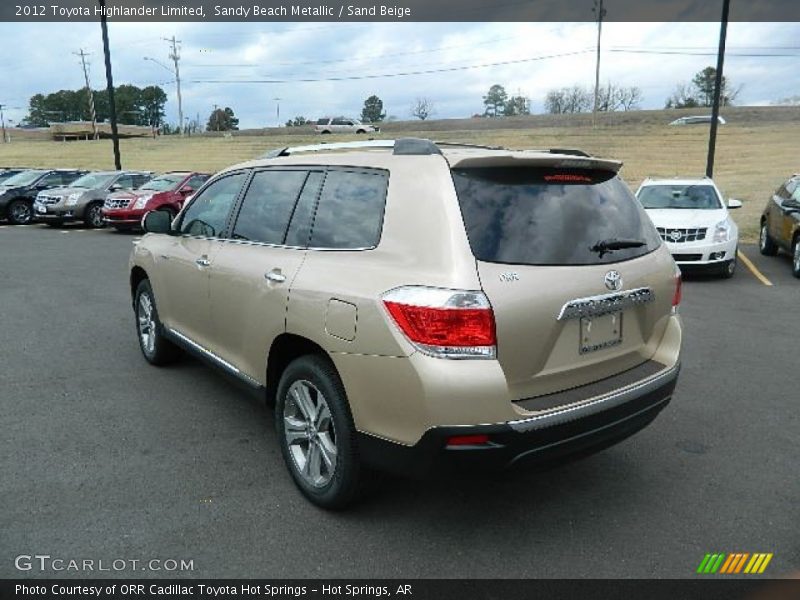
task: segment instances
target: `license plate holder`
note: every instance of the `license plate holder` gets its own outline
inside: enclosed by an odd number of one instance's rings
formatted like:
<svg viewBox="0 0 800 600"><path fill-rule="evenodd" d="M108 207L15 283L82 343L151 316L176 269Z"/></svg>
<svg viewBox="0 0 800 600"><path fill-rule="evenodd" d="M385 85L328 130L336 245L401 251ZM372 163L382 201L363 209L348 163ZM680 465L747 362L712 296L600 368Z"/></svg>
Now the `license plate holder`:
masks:
<svg viewBox="0 0 800 600"><path fill-rule="evenodd" d="M622 344L623 324L623 313L619 311L603 315L591 317L581 317L580 324L579 354L583 355Z"/></svg>

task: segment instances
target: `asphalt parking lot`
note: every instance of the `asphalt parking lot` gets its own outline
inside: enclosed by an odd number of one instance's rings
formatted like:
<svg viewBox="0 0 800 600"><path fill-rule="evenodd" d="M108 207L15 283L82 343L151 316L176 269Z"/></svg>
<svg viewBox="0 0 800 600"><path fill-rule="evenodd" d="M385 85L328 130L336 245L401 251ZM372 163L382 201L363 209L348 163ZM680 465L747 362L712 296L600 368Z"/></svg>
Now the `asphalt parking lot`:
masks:
<svg viewBox="0 0 800 600"><path fill-rule="evenodd" d="M777 576L800 568L800 516L798 363L800 282L791 277L788 257L763 258L750 246L743 251L773 285L767 286L742 265L732 281L688 277L681 309L686 325L683 371L673 402L650 427L624 443L585 460L543 473L523 473L475 481L417 482L388 478L379 482L365 501L346 513L327 513L312 506L297 493L281 460L270 415L263 405L216 371L190 358L160 370L146 365L136 344L126 272L128 254L135 236L76 228L0 227L0 576L92 576L88 573L19 572L13 561L20 554L45 554L66 559L193 559L194 571L183 573L121 572L126 576L263 577L481 577L691 577L706 552L774 552L767 575Z"/></svg>

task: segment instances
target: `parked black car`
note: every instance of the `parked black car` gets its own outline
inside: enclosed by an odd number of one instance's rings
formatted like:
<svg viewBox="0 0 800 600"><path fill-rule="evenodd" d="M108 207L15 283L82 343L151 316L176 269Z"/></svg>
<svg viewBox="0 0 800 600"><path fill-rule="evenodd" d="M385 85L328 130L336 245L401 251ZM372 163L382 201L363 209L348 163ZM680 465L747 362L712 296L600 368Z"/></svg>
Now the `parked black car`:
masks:
<svg viewBox="0 0 800 600"><path fill-rule="evenodd" d="M3 185L6 180L23 171L28 169L20 168L8 167L0 168L0 185Z"/></svg>
<svg viewBox="0 0 800 600"><path fill-rule="evenodd" d="M67 185L88 172L84 170L66 169L52 169L48 170L36 169L31 169L19 173L4 181L0 186L0 219L6 219L13 224L27 224L33 221L33 201L40 191Z"/></svg>
<svg viewBox="0 0 800 600"><path fill-rule="evenodd" d="M780 248L792 255L792 271L794 276L800 278L800 174L796 174L788 179L772 196L768 202L762 215L760 231L760 250L763 255L775 256Z"/></svg>

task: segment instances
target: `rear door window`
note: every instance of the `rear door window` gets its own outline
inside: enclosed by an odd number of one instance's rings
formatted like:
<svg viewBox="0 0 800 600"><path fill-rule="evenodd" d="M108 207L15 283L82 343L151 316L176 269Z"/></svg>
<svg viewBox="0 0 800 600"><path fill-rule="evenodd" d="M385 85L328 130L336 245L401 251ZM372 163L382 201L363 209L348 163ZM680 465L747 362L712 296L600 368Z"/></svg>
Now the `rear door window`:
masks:
<svg viewBox="0 0 800 600"><path fill-rule="evenodd" d="M367 249L376 247L381 235L388 183L388 174L384 171L373 170L365 171L330 170L327 174L315 216L310 246L314 248L327 249Z"/></svg>
<svg viewBox="0 0 800 600"><path fill-rule="evenodd" d="M275 170L255 172L244 198L232 235L233 239L277 245L284 244L288 228L296 205L309 173L303 170L281 171Z"/></svg>
<svg viewBox="0 0 800 600"><path fill-rule="evenodd" d="M584 265L612 263L644 255L660 247L661 240L645 211L625 184L613 172L579 169L502 167L486 168L453 169L453 177L471 248L475 257L482 262L529 265ZM641 242L641 246L604 252L597 251L597 244L612 240L629 240Z"/></svg>

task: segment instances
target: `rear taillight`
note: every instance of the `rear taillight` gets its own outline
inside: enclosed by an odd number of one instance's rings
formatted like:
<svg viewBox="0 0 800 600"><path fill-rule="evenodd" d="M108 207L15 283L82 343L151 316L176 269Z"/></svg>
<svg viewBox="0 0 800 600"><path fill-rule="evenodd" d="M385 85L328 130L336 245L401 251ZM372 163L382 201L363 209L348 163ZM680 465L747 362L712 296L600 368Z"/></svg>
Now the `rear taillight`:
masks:
<svg viewBox="0 0 800 600"><path fill-rule="evenodd" d="M489 301L482 292L450 290L410 286L395 289L385 294L382 299L386 309L402 332L421 352L435 357L456 359L473 358L496 358L496 339L494 315Z"/></svg>
<svg viewBox="0 0 800 600"><path fill-rule="evenodd" d="M674 277L675 287L672 302L672 308L673 314L677 312L682 299L682 275L680 270L676 268L676 272Z"/></svg>

